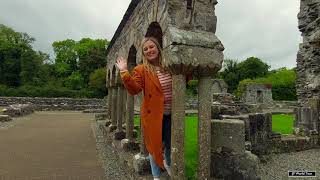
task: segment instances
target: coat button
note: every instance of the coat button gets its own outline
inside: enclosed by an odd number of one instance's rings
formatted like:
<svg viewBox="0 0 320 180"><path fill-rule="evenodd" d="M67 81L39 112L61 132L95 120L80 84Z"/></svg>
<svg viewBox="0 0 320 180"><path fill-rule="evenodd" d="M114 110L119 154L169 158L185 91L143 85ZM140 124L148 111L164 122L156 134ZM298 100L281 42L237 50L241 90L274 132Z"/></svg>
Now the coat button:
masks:
<svg viewBox="0 0 320 180"><path fill-rule="evenodd" d="M150 110L146 110L148 111L146 112L150 114L152 112Z"/></svg>
<svg viewBox="0 0 320 180"><path fill-rule="evenodd" d="M149 94L149 98L153 97L151 96L153 95Z"/></svg>

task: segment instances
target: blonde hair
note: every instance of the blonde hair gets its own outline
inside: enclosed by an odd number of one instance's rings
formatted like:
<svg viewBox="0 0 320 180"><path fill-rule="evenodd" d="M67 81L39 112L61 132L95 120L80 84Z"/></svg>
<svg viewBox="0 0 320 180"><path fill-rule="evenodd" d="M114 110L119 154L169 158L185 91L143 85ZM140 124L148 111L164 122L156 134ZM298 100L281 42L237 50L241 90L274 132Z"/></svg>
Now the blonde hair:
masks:
<svg viewBox="0 0 320 180"><path fill-rule="evenodd" d="M157 46L159 54L158 55L158 59L159 63L160 71L164 71L163 65L162 64L163 60L162 53L162 49L157 39L153 37L145 37L142 41L141 45L142 55L142 61L145 68L148 71L155 75L156 73L156 66L150 63L146 58L144 54L143 49L144 44L148 41L151 41Z"/></svg>

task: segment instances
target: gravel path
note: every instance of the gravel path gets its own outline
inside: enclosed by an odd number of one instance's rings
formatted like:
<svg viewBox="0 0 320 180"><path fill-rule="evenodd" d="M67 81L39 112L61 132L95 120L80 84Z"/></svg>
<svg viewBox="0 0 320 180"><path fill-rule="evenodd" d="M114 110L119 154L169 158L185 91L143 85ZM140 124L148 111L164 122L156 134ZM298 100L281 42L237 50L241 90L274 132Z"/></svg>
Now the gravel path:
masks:
<svg viewBox="0 0 320 180"><path fill-rule="evenodd" d="M104 138L104 137L101 130L98 127L99 123L103 123L98 121L96 124L96 122L92 122L91 126L95 135L96 139L96 143L98 154L99 159L105 172L105 175L106 179L118 180L122 180L127 179L125 180L133 179L130 172L128 170L121 166L117 157L116 152L112 148L109 141Z"/></svg>
<svg viewBox="0 0 320 180"><path fill-rule="evenodd" d="M312 150L282 154L277 154L271 155L267 162L265 163L261 163L261 165L259 169L259 173L262 179L263 180L278 180L292 179L296 180L301 179L320 179L320 149L310 149ZM288 171L291 170L299 170L312 171L316 171L316 178L288 178Z"/></svg>

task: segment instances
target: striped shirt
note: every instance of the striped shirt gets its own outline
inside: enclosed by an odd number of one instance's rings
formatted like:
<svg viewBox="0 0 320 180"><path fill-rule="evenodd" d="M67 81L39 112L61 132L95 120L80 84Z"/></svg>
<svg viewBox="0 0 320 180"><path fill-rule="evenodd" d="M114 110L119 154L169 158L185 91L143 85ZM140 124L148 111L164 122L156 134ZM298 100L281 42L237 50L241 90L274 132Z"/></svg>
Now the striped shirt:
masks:
<svg viewBox="0 0 320 180"><path fill-rule="evenodd" d="M159 67L158 69L157 67L157 75L161 85L162 91L164 95L164 114L166 115L171 114L171 110L172 94L172 77L170 73L166 72L161 72Z"/></svg>

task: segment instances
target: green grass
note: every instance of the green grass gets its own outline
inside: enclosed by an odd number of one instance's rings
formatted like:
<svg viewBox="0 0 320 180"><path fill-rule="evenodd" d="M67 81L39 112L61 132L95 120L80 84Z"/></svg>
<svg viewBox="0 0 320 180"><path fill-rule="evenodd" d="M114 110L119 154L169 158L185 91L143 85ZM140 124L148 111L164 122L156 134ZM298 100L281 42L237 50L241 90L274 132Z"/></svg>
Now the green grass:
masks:
<svg viewBox="0 0 320 180"><path fill-rule="evenodd" d="M196 171L198 163L197 164L198 150L197 146L198 142L198 136L197 131L198 121L198 117L196 116L187 116L185 119L185 156L185 174L188 180L189 179L196 179Z"/></svg>
<svg viewBox="0 0 320 180"><path fill-rule="evenodd" d="M197 144L198 138L197 132L198 118L195 114L194 116L187 116L185 119L185 174L187 178L187 179L192 180L196 179L197 161L198 153ZM282 115L273 115L272 118L272 131L279 132L283 134L292 134L293 130L293 126L294 116L292 115L284 115L280 114ZM134 121L136 126L140 124L139 116L136 116Z"/></svg>
<svg viewBox="0 0 320 180"><path fill-rule="evenodd" d="M280 132L282 134L292 134L293 132L294 119L295 119L294 115L276 114L278 115L272 115L272 131L276 132Z"/></svg>
<svg viewBox="0 0 320 180"><path fill-rule="evenodd" d="M187 179L191 179L189 180L195 179L197 163L197 158L198 154L197 143L198 138L197 137L197 116L187 116L185 119L185 172ZM134 121L134 125L140 125L140 121L139 116L135 116ZM139 132L138 135L140 134Z"/></svg>

